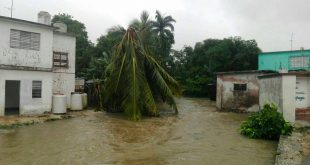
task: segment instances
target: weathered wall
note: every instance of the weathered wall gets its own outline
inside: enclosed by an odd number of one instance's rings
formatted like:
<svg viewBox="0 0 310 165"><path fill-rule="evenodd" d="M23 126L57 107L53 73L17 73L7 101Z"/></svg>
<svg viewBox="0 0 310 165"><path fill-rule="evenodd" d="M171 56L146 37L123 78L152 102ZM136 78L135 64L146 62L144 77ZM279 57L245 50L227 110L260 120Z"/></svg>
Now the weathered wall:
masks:
<svg viewBox="0 0 310 165"><path fill-rule="evenodd" d="M65 94L67 97L67 108L70 108L71 102L71 92L74 92L75 86L75 76L74 74L58 73L54 73L53 76L53 93L58 93Z"/></svg>
<svg viewBox="0 0 310 165"><path fill-rule="evenodd" d="M296 104L295 100L296 82L296 76L294 75L283 75L282 77L282 81L283 107L282 106L283 115L285 120L291 122L295 122L295 114Z"/></svg>
<svg viewBox="0 0 310 165"><path fill-rule="evenodd" d="M259 99L260 106L261 108L267 103L275 103L278 107L280 112L282 112L284 117L286 121L293 122L295 121L295 94L296 80L296 76L294 75L276 75L278 76L260 78L259 83L260 87L259 94L260 94Z"/></svg>
<svg viewBox="0 0 310 165"><path fill-rule="evenodd" d="M223 83L222 78L219 74L217 77L217 87L216 91L217 89L216 96L216 107L219 111L221 109L222 105L222 99Z"/></svg>
<svg viewBox="0 0 310 165"><path fill-rule="evenodd" d="M20 82L20 114L39 114L43 113L47 111L51 111L52 97L52 93L53 73L51 72L46 72L24 71L4 70L0 70L0 116L4 116L5 104L5 80L19 80ZM32 81L34 80L38 80L42 81L42 98L32 98Z"/></svg>
<svg viewBox="0 0 310 165"><path fill-rule="evenodd" d="M263 78L259 79L259 87L260 85L259 94L259 104L261 108L266 104L269 103L273 103L277 105L281 111L282 113L282 101L283 103L282 96L282 77L280 76L276 76L278 77L271 77Z"/></svg>
<svg viewBox="0 0 310 165"><path fill-rule="evenodd" d="M257 76L261 74L262 73L251 73L247 74L243 73L244 74L234 74L222 75L218 75L217 80L217 108L221 110L232 111L230 110L237 111L258 111L259 109L259 105L258 107L259 101L259 88ZM246 83L247 85L247 90L245 91L234 91L234 83Z"/></svg>
<svg viewBox="0 0 310 165"><path fill-rule="evenodd" d="M76 41L75 37L74 37L64 34L57 32L55 32L53 36L53 46L52 50L58 52L63 52L68 53L68 56L69 64L68 68L53 68L54 73L55 72L68 73L74 74L75 72L75 57Z"/></svg>
<svg viewBox="0 0 310 165"><path fill-rule="evenodd" d="M296 108L306 108L310 107L309 100L310 100L309 97L310 83L309 83L310 78L304 77L297 77L296 82Z"/></svg>
<svg viewBox="0 0 310 165"><path fill-rule="evenodd" d="M37 67L48 68L52 68L52 55L53 33L53 29L39 27L32 25L17 22L1 21L0 19L0 32L1 36L0 41L0 64L8 65L21 66ZM32 50L18 49L14 48L10 48L10 29L22 30L31 32L40 33L40 51Z"/></svg>
<svg viewBox="0 0 310 165"><path fill-rule="evenodd" d="M59 33L54 33L53 50L53 51L64 52L68 53L68 68L53 68L54 75L53 78L53 93L61 93L67 95L67 108L70 108L71 100L71 92L74 92L75 86L75 41L76 43L75 37L74 37Z"/></svg>

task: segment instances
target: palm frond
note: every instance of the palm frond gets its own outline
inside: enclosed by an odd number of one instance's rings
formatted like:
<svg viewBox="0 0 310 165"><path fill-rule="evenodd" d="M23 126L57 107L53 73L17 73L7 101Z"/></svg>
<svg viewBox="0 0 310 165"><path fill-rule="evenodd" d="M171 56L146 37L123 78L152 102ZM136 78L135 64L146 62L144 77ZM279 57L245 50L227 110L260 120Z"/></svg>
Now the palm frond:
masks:
<svg viewBox="0 0 310 165"><path fill-rule="evenodd" d="M129 28L125 33L117 46L116 46L111 63L108 68L108 76L106 82L106 92L105 105L113 109L119 110L123 112L132 120L140 120L144 113L156 116L159 114L154 97L154 91L158 92L166 103L168 103L177 113L177 107L173 97L174 94L179 94L180 92L178 83L172 78L148 52L142 38L142 32L136 33L135 28ZM151 72L151 76L147 75Z"/></svg>

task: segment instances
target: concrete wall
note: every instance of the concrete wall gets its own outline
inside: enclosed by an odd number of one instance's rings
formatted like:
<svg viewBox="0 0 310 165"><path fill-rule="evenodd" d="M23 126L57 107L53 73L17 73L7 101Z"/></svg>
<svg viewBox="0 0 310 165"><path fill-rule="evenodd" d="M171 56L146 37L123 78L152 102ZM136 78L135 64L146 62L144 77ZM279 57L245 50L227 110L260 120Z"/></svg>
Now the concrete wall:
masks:
<svg viewBox="0 0 310 165"><path fill-rule="evenodd" d="M246 111L250 112L259 110L259 88L257 76L262 74L260 73L244 73L240 74L230 74L218 75L217 78L217 99L216 103L217 109L221 110L230 111ZM245 91L234 91L234 83L243 83L247 84L247 90Z"/></svg>
<svg viewBox="0 0 310 165"><path fill-rule="evenodd" d="M76 41L75 37L70 36L65 34L55 32L53 36L53 46L52 51L69 53L68 54L69 65L68 68L53 68L53 72L69 73L74 74L75 72L75 59L76 45Z"/></svg>
<svg viewBox="0 0 310 165"><path fill-rule="evenodd" d="M75 88L75 76L74 74L58 73L53 73L53 93L59 93L63 94L67 96L67 108L70 108L71 102L71 92L74 92Z"/></svg>
<svg viewBox="0 0 310 165"><path fill-rule="evenodd" d="M0 64L9 65L36 67L48 68L52 68L52 54L53 34L53 30L49 28L44 28L19 22L11 22L0 19L0 35L1 33L0 42ZM10 48L10 29L13 29L25 31L39 33L40 35L40 51L12 48Z"/></svg>
<svg viewBox="0 0 310 165"><path fill-rule="evenodd" d="M265 104L270 103L275 103L278 107L280 112L282 112L284 117L286 121L293 122L295 121L295 105L296 107L295 99L296 77L295 75L278 75L276 76L260 78L259 83L260 88L259 93L259 102L261 109Z"/></svg>
<svg viewBox="0 0 310 165"><path fill-rule="evenodd" d="M296 99L295 97L296 103L296 108L306 108L310 107L309 101L310 99L309 100L310 93L309 95L310 82L310 78L304 77L297 77L296 82Z"/></svg>
<svg viewBox="0 0 310 165"><path fill-rule="evenodd" d="M282 98L282 77L280 76L276 76L278 77L273 77L263 78L259 80L259 87L260 85L259 94L259 103L261 109L265 104L269 103L273 103L277 105L281 111L282 112L283 99Z"/></svg>
<svg viewBox="0 0 310 165"><path fill-rule="evenodd" d="M51 111L52 99L52 93L53 73L51 72L46 72L26 71L4 70L0 70L0 116L3 116L5 111L5 80L19 80L20 82L20 113L21 115L30 114L40 114L45 112L49 112ZM32 98L32 81L34 80L38 80L42 81L42 98Z"/></svg>
<svg viewBox="0 0 310 165"><path fill-rule="evenodd" d="M283 75L282 77L282 81L283 107L282 106L283 115L285 120L291 122L295 122L295 114L296 104L295 100L296 76L294 75Z"/></svg>
<svg viewBox="0 0 310 165"><path fill-rule="evenodd" d="M74 92L75 86L75 46L76 42L75 37L74 37L59 33L54 33L53 50L54 51L59 52L63 52L68 53L68 59L69 63L68 68L53 68L54 75L53 76L53 93L61 93L67 95L67 108L70 108L71 100L71 92Z"/></svg>

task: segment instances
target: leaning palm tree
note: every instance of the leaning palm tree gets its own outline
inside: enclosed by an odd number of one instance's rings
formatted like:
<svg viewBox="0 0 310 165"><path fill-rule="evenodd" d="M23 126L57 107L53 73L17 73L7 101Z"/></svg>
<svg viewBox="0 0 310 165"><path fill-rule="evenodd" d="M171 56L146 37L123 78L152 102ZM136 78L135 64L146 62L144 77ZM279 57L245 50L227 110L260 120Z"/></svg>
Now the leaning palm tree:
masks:
<svg viewBox="0 0 310 165"><path fill-rule="evenodd" d="M157 116L159 113L156 103L156 96L160 96L162 100L170 105L174 109L176 114L178 111L173 95L180 95L180 89L178 84L160 65L153 57L144 44L140 39L139 34L132 28L128 28L120 42L116 47L109 67L108 76L106 81L105 102L106 108L110 111L119 111L123 112L132 120L137 120L141 119L142 115L150 115Z"/></svg>

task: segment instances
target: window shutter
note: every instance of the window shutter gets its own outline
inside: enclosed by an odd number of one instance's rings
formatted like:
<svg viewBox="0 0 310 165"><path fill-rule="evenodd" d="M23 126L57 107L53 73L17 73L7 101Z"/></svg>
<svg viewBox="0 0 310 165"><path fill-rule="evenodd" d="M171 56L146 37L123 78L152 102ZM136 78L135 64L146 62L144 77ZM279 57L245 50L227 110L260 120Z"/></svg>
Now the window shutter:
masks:
<svg viewBox="0 0 310 165"><path fill-rule="evenodd" d="M10 47L13 48L19 48L20 46L19 42L20 40L20 31L16 30L13 30L13 28L10 32Z"/></svg>
<svg viewBox="0 0 310 165"><path fill-rule="evenodd" d="M42 96L41 97L42 93L42 81L32 81L32 98L41 98Z"/></svg>
<svg viewBox="0 0 310 165"><path fill-rule="evenodd" d="M38 33L29 32L12 29L11 28L10 37L10 46L11 48L15 48L31 50L40 50L40 34Z"/></svg>

